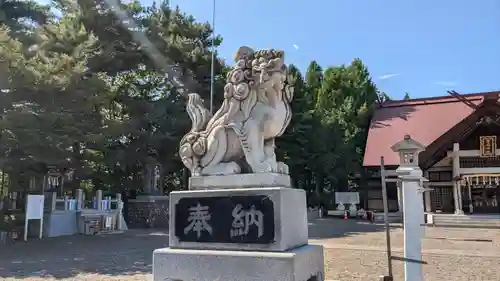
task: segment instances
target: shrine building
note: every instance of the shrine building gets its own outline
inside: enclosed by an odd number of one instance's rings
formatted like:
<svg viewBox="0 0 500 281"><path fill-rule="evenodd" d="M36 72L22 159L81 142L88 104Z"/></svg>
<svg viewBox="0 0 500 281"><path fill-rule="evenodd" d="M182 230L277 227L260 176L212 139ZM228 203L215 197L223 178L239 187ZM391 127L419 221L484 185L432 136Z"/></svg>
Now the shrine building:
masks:
<svg viewBox="0 0 500 281"><path fill-rule="evenodd" d="M427 186L430 190L424 193L424 208L427 213L470 214L500 214L500 92L491 92L460 95L452 90L448 96L385 102L375 111L370 125L359 183L362 202L361 206L366 210L383 211L381 184L381 157L384 158L389 211L394 212L402 210L401 189L397 183L396 169L400 163L399 154L391 150L391 146L402 140L406 134L427 148L419 154L418 163L428 181Z"/></svg>

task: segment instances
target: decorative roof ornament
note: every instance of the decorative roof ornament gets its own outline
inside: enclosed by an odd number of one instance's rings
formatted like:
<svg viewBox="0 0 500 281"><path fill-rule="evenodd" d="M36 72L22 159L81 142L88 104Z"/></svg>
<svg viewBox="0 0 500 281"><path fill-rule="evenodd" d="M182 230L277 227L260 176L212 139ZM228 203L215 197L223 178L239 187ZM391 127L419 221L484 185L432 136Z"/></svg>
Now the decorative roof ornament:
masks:
<svg viewBox="0 0 500 281"><path fill-rule="evenodd" d="M491 114L495 116L493 119L491 116L483 116L478 120L477 124L492 124L492 123L497 125L500 126L500 111L497 110L495 111L492 110ZM474 111L478 110L480 106L477 105L462 95L457 92L453 90L454 91L447 91L450 95L454 97L458 100L462 102L466 105L473 109ZM493 94L489 93L484 95L484 99L483 103L486 101L491 101L498 102L499 96L498 94Z"/></svg>

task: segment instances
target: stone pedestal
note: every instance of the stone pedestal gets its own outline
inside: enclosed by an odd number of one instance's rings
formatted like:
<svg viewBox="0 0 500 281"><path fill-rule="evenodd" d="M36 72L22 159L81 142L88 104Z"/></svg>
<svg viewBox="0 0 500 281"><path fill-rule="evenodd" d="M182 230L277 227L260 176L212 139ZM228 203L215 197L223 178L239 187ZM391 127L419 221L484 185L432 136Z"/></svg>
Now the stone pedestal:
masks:
<svg viewBox="0 0 500 281"><path fill-rule="evenodd" d="M178 280L201 281L226 280L250 281L263 280L303 281L310 280L323 280L324 272L323 250L321 246L308 245L308 235L306 197L305 191L291 188L289 176L274 174L249 174L244 175L199 177L190 179L190 190L170 193L169 248L155 250L153 254L153 281ZM220 190L207 188L221 186Z"/></svg>
<svg viewBox="0 0 500 281"><path fill-rule="evenodd" d="M402 181L404 206L404 258L408 260L404 265L405 273L405 281L423 281L422 261L421 263L422 256L421 252L422 240L424 233L424 213L422 201L423 197L420 184L422 179L422 172L419 168L410 169L404 169L398 168L401 174L399 177Z"/></svg>
<svg viewBox="0 0 500 281"><path fill-rule="evenodd" d="M155 250L153 256L153 281L175 280L192 281L213 281L217 280L246 281L260 281L264 280L275 281L324 281L324 270L323 247L318 245L307 245L284 252L233 251L201 250L191 250L164 248Z"/></svg>

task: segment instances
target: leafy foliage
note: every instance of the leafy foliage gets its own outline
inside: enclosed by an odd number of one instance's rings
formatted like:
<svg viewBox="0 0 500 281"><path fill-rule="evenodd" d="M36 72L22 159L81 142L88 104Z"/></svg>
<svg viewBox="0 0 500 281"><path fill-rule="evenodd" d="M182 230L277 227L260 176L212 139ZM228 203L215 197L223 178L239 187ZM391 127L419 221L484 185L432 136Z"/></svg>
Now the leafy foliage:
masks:
<svg viewBox="0 0 500 281"><path fill-rule="evenodd" d="M359 59L354 59L351 64L328 68L324 71L314 60L309 66L304 80L296 68L291 68L291 72L295 78L294 120L281 142L281 149L286 151L286 155L290 155L288 162L291 166L291 170L296 185L309 191L312 204L327 200L324 192L344 190L354 187L353 178L362 165L362 159L369 123L373 109L380 102L380 95L371 80L368 70Z"/></svg>
<svg viewBox="0 0 500 281"><path fill-rule="evenodd" d="M203 96L208 97L210 86L210 43L211 29L209 25L195 22L193 18L165 5L147 7L135 2L125 4L100 1L81 1L78 5L71 1L55 1L52 7L59 10L63 17L46 20L44 25L29 25L34 41L12 36L12 31L20 29L18 21L4 21L0 31L0 68L7 78L3 81L1 137L2 161L11 175L28 169L43 175L51 166L63 171L74 170L74 179L69 185L76 188L86 184L93 188L114 189L130 185L141 187L145 169L160 165L163 178L178 178L182 167L177 155L177 144L189 126L189 118L184 112L184 92L196 90ZM216 93L222 93L224 65L216 61ZM9 18L31 17L29 12L19 15L12 14ZM216 43L222 42L218 36Z"/></svg>
<svg viewBox="0 0 500 281"><path fill-rule="evenodd" d="M208 101L210 90L211 43L212 31L210 25L198 22L191 16L170 8L166 4L146 6L137 1L124 3L110 0L53 1L50 6L41 6L29 1L4 1L0 2L2 9L0 20L0 125L0 167L10 183L9 189L27 190L27 178L34 176L42 177L50 169L74 172L72 179L66 184L74 189L80 187L117 191L123 188L140 189L149 183L152 169L159 166L162 190L180 189L186 173L177 155L177 147L181 137L189 130L190 122L184 108L186 93L196 91ZM304 75L292 64L289 69L289 75L295 87L292 122L282 138L277 141L278 156L288 162L295 187L307 189L313 201L325 199L325 192L354 188L353 177L360 167L371 114L375 106L390 99L388 95L377 90L365 65L358 58L350 64L323 69L317 62L312 61ZM221 103L227 68L221 60L215 60L215 108ZM217 36L215 41L218 46L223 38ZM51 15L50 9L58 11Z"/></svg>

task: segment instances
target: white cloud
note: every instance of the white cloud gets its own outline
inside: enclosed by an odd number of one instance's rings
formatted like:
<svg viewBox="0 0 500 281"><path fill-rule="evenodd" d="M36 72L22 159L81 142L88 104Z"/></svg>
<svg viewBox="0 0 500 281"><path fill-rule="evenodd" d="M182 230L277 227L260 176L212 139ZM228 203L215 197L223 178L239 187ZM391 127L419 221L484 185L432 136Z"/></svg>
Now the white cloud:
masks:
<svg viewBox="0 0 500 281"><path fill-rule="evenodd" d="M449 87L455 86L458 84L454 81L438 81L434 83L437 85Z"/></svg>
<svg viewBox="0 0 500 281"><path fill-rule="evenodd" d="M391 73L393 74L388 74L380 76L379 79L379 80L383 80L395 77L400 75L400 73Z"/></svg>
<svg viewBox="0 0 500 281"><path fill-rule="evenodd" d="M299 46L295 44L293 44L293 46L297 51L299 48Z"/></svg>

